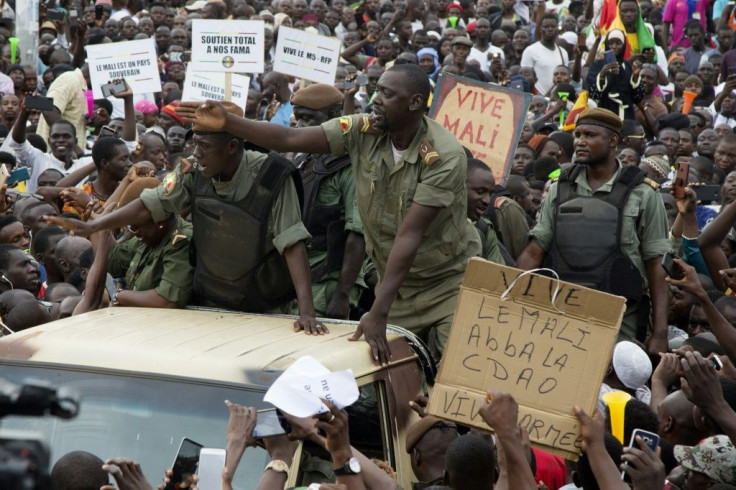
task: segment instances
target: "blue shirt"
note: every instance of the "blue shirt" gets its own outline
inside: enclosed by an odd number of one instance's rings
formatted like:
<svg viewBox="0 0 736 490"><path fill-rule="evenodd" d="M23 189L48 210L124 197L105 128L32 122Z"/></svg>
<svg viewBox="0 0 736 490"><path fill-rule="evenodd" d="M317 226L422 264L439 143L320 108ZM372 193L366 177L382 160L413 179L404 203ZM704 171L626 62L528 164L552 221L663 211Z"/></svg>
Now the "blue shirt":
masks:
<svg viewBox="0 0 736 490"><path fill-rule="evenodd" d="M293 113L293 107L290 101L288 101L281 104L274 115L270 120L271 123L279 124L283 126L289 127L291 124L291 117ZM265 119L265 113L264 115L264 121Z"/></svg>

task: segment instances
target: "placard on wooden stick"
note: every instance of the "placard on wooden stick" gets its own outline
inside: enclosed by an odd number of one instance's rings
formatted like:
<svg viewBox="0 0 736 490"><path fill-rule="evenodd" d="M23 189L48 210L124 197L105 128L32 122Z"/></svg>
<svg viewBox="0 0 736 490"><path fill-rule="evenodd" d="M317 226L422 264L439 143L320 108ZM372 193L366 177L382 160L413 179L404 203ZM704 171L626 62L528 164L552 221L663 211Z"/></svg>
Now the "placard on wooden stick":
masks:
<svg viewBox="0 0 736 490"><path fill-rule="evenodd" d="M452 133L460 143L471 151L474 157L486 163L492 170L497 183L504 184L509 174L515 150L520 137L532 95L497 85L464 78L450 74L442 74L439 79L433 97L433 101L429 115Z"/></svg>
<svg viewBox="0 0 736 490"><path fill-rule="evenodd" d="M576 460L580 452L580 425L573 411L574 405L578 405L591 415L595 409L600 387L611 357L625 309L626 299L535 274L528 274L519 279L503 300L502 295L523 271L474 258L469 263L463 282L451 331L435 385L429 399L428 413L485 430L491 430L478 413L489 390L510 392L519 404L519 424L526 429L533 444L546 451ZM558 286L559 290L553 306L552 298Z"/></svg>
<svg viewBox="0 0 736 490"><path fill-rule="evenodd" d="M216 20L194 19L192 25L192 59L190 63L195 71L212 71L242 73L262 73L264 69L264 21Z"/></svg>
<svg viewBox="0 0 736 490"><path fill-rule="evenodd" d="M228 75L232 76L231 89L231 101L240 107L245 109L250 81L250 77L245 75L216 72L194 72L189 65L186 72L186 77L183 86L182 100L191 101L202 101L211 100L220 101L225 100L225 94L226 86L225 81Z"/></svg>

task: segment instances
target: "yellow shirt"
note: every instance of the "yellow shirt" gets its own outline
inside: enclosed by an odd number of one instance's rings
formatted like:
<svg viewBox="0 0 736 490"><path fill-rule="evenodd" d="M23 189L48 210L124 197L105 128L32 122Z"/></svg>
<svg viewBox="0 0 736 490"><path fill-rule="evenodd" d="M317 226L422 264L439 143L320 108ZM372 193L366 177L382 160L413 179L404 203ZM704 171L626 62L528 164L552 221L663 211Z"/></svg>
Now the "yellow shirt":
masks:
<svg viewBox="0 0 736 490"><path fill-rule="evenodd" d="M87 100L84 93L87 89L87 83L80 69L75 69L74 71L66 72L53 81L47 93L47 97L53 98L54 106L61 112L61 118L67 120L73 124L76 130L77 143L82 150L86 149L86 118L88 113ZM37 133L48 142L49 132L49 126L46 122L44 117L41 117L38 124Z"/></svg>
<svg viewBox="0 0 736 490"><path fill-rule="evenodd" d="M627 40L629 44L630 48L632 54L636 54L640 53L639 46L638 37L637 33L626 33Z"/></svg>

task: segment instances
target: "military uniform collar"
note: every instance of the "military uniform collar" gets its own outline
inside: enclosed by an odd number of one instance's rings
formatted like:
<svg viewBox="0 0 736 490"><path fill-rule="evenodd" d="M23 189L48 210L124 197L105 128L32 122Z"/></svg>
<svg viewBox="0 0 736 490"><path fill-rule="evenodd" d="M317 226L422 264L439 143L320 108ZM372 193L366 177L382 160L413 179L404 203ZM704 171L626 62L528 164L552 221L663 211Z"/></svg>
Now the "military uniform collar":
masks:
<svg viewBox="0 0 736 490"><path fill-rule="evenodd" d="M394 167L392 173L402 167L404 163L415 164L420 161L420 151L421 145L427 137L427 128L428 126L426 120L427 116L423 116L422 120L413 139L405 151L402 160L399 164L394 164L393 158L393 154L391 146L392 144L389 133L386 133L387 141L387 150L384 155L384 160L388 163L390 167Z"/></svg>
<svg viewBox="0 0 736 490"><path fill-rule="evenodd" d="M595 192L609 192L611 191L616 180L619 176L622 170L622 165L618 159L616 159L617 169L613 176L605 183L594 192L588 183L587 176L587 166L583 171L579 173L575 180L575 184L578 185L592 194Z"/></svg>

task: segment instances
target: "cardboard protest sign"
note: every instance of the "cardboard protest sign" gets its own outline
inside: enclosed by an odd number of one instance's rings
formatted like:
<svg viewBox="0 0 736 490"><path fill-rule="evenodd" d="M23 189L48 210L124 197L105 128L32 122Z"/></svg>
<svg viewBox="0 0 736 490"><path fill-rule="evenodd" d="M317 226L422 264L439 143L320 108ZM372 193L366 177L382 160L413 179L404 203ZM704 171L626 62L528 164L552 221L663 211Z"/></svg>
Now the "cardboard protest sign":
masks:
<svg viewBox="0 0 736 490"><path fill-rule="evenodd" d="M510 170L516 146L519 140L532 95L493 84L468 79L450 74L443 74L439 79L434 93L430 116L455 135L459 142L470 150L474 157L486 163L492 170L497 183L504 184Z"/></svg>
<svg viewBox="0 0 736 490"><path fill-rule="evenodd" d="M209 71L243 73L262 73L264 69L264 21L222 20L213 20L195 19L192 23L192 52L190 64L195 71Z"/></svg>
<svg viewBox="0 0 736 490"><path fill-rule="evenodd" d="M625 308L626 299L536 274L526 274L510 287L522 271L475 258L470 260L462 285L453 323L437 379L429 400L428 413L485 430L491 430L478 413L489 390L510 392L519 404L519 424L528 431L531 442L541 449L572 459L577 459L581 445L580 425L573 411L576 404L592 415L599 393L599 389L612 354ZM504 300L500 298L510 288ZM556 287L558 292L552 304Z"/></svg>
<svg viewBox="0 0 736 490"><path fill-rule="evenodd" d="M188 65L183 88L182 100L189 101L203 101L210 100L221 101L225 100L225 73L219 72L196 72ZM231 82L231 101L245 110L250 80L249 76L233 74Z"/></svg>
<svg viewBox="0 0 736 490"><path fill-rule="evenodd" d="M152 93L161 91L160 75L158 70L157 57L153 38L141 40L114 43L114 49L109 44L91 45L86 47L88 58L89 69L94 98L99 99L104 98L100 87L116 79L125 79L134 94Z"/></svg>
<svg viewBox="0 0 736 490"><path fill-rule="evenodd" d="M273 67L274 71L319 83L333 85L340 53L340 41L335 38L331 38L288 27L280 27Z"/></svg>

